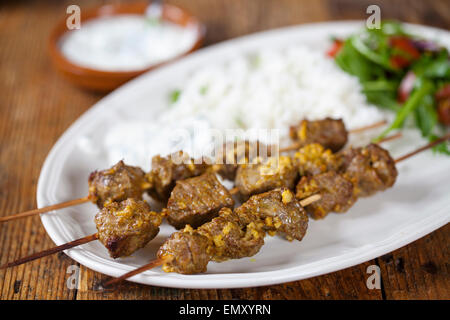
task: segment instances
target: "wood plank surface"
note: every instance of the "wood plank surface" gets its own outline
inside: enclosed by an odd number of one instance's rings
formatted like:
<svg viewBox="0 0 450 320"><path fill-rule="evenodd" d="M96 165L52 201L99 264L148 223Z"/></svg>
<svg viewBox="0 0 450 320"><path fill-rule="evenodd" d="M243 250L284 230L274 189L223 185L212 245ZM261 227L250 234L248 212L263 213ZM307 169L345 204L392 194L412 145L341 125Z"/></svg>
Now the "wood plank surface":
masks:
<svg viewBox="0 0 450 320"><path fill-rule="evenodd" d="M73 121L103 96L75 88L60 77L52 67L47 52L48 35L56 22L65 17L65 8L71 4L78 4L82 10L100 4L120 1L2 1L0 7L0 216L36 208L35 194L40 168L54 143ZM123 284L118 290L100 293L93 288L106 277L80 265L62 253L14 268L0 271L0 299L450 299L449 258L450 226L448 225L409 245L377 259L340 271L306 280L265 287L224 290L185 290L145 286L129 283ZM262 30L304 23L345 19L364 19L366 6L377 3L382 9L382 18L394 18L409 22L426 24L446 29L450 28L450 1L444 0L423 1L419 0L378 1L328 0L308 1L304 0L172 0L168 2L187 8L207 25L206 45ZM25 220L0 224L0 264L54 245L36 216ZM372 264L381 268L382 288L369 290L366 285L367 269ZM79 289L69 289L67 283L71 275L67 268L79 265Z"/></svg>

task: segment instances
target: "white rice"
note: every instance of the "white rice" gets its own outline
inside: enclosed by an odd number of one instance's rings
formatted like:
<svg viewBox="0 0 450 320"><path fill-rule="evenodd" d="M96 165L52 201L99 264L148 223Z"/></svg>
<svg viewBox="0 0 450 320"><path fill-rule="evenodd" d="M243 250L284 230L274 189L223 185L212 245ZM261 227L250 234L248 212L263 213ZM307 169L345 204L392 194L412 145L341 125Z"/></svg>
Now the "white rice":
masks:
<svg viewBox="0 0 450 320"><path fill-rule="evenodd" d="M313 51L305 46L297 46L281 50L266 50L250 56L239 56L225 64L205 67L195 72L181 91L179 98L169 111L159 119L164 122L194 117L207 119L217 129L250 128L279 129L282 136L287 134L289 126L303 119L315 120L327 117L342 118L349 129L373 123L384 118L383 112L366 102L365 96L360 92L361 88L358 79L345 73L330 59L323 53Z"/></svg>

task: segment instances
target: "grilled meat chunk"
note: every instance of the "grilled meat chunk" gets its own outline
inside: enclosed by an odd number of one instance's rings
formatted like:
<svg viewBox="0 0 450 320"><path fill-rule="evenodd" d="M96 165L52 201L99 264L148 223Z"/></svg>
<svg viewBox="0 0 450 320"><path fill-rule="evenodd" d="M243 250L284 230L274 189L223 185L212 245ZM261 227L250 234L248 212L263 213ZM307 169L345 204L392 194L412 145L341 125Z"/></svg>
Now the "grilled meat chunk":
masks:
<svg viewBox="0 0 450 320"><path fill-rule="evenodd" d="M263 223L256 221L257 222L242 223L237 213L228 208L222 208L218 217L214 218L211 222L205 224L198 228L198 232L211 240L212 246L210 250L212 254L211 260L219 262L231 259L238 259L255 255L264 244L264 239L265 233L262 227Z"/></svg>
<svg viewBox="0 0 450 320"><path fill-rule="evenodd" d="M195 232L189 225L184 230L173 233L163 244L158 251L157 256L162 259L172 258L171 260L165 263L162 268L166 272L175 272L183 274L192 274L206 272L208 264L211 258L209 251L210 241L207 237Z"/></svg>
<svg viewBox="0 0 450 320"><path fill-rule="evenodd" d="M295 154L293 160L296 167L298 168L300 176L311 176L319 174L324 172L331 171L335 171L339 169L340 165L340 159L336 155L332 153L330 149L325 149L322 145L315 143L306 145L300 149Z"/></svg>
<svg viewBox="0 0 450 320"><path fill-rule="evenodd" d="M90 174L88 181L89 187L89 197L92 202L96 203L100 209L108 202L119 202L129 198L142 199L143 191L151 185L146 181L145 174L140 168L126 165L123 161L119 161L118 163L109 169L101 171L96 171Z"/></svg>
<svg viewBox="0 0 450 320"><path fill-rule="evenodd" d="M327 149L331 149L334 153L338 151L348 142L348 133L342 120L343 119L339 119L325 118L327 119L313 121L303 120L297 125L290 127L290 137L302 146L313 143L319 143Z"/></svg>
<svg viewBox="0 0 450 320"><path fill-rule="evenodd" d="M150 206L144 201L130 198L121 202L112 202L106 205L95 217L95 222L99 239L103 245L107 248L112 258L128 256L144 246L157 235L163 217L158 213L152 212Z"/></svg>
<svg viewBox="0 0 450 320"><path fill-rule="evenodd" d="M355 148L351 147L342 150L335 154L335 156L338 160L339 166L337 170L339 172L345 172L350 164L354 157L360 153L361 148Z"/></svg>
<svg viewBox="0 0 450 320"><path fill-rule="evenodd" d="M273 146L268 146L258 141L250 141L246 140L244 141L226 142L223 146L221 153L217 155L216 159L219 160L214 166L214 170L224 179L234 181L239 165L251 163L255 158L260 157L271 156Z"/></svg>
<svg viewBox="0 0 450 320"><path fill-rule="evenodd" d="M242 224L240 220L232 210L228 208L223 208L220 212L219 216L195 230L189 224L182 230L175 233L162 245L158 252L158 257L164 259L171 258L163 266L163 270L167 272L176 272L184 274L189 274L205 272L209 261L221 262L231 259L236 259L251 256L257 253L264 243L264 237L265 233L262 227L264 223L258 222L251 222L247 224Z"/></svg>
<svg viewBox="0 0 450 320"><path fill-rule="evenodd" d="M200 176L177 181L175 186L168 201L166 210L168 222L176 228L180 229L184 227L188 224L195 228L210 220L216 216L222 207L234 207L234 200L229 192L218 180L215 174L209 172Z"/></svg>
<svg viewBox="0 0 450 320"><path fill-rule="evenodd" d="M396 168L394 158L393 160L388 151L375 144L369 144L368 146L361 148L355 149L356 155L351 160L346 169L346 174L352 182L354 186L354 192L356 196L361 197L369 196L379 191L385 190L390 187L395 183L398 173Z"/></svg>
<svg viewBox="0 0 450 320"><path fill-rule="evenodd" d="M395 166L395 161L392 159L387 151L375 144L371 144L362 148L351 148L341 151L336 155L338 166L337 172L331 171L313 176L309 177L303 177L297 185L297 190L296 197L300 199L305 198L313 194L321 193L321 199L314 203L309 205L305 210L315 219L319 219L323 218L330 212L346 212L354 203L358 197L369 196L379 191L385 190L394 184L398 173Z"/></svg>
<svg viewBox="0 0 450 320"><path fill-rule="evenodd" d="M152 170L147 176L149 181L151 181L153 186L149 191L150 196L161 202L166 202L170 196L170 194L175 185L176 181L197 176L207 171L211 167L203 161L199 164L196 164L197 161L189 157L186 153L180 151L168 157L162 157L158 155L152 158Z"/></svg>
<svg viewBox="0 0 450 320"><path fill-rule="evenodd" d="M264 163L254 163L240 166L237 171L235 183L243 199L247 199L252 195L262 193L276 188L283 187L293 189L298 175L297 169L290 158L286 156L280 156L277 164L275 158L269 158L269 160Z"/></svg>
<svg viewBox="0 0 450 320"><path fill-rule="evenodd" d="M257 217L260 221L264 222L264 229L273 235L276 233L283 233L289 241L295 239L301 241L305 234L308 224L308 217L304 209L296 199L293 193L288 188L280 188L274 190L253 196L241 206L235 210L237 214L241 219L255 220L252 216Z"/></svg>
<svg viewBox="0 0 450 320"><path fill-rule="evenodd" d="M322 219L330 212L345 212L353 205L356 200L356 198L353 192L353 185L351 182L344 178L344 176L333 171L332 171L308 177L303 177L297 185L296 196L299 199L303 199L315 194L320 194L321 198L317 201L309 205L305 208L306 212L314 219Z"/></svg>

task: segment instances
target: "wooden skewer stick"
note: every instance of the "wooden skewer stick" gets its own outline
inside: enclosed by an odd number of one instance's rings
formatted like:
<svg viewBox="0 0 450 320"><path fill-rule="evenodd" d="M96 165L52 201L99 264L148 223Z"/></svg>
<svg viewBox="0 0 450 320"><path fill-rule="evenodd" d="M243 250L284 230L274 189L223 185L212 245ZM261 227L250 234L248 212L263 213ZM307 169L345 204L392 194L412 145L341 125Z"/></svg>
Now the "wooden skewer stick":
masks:
<svg viewBox="0 0 450 320"><path fill-rule="evenodd" d="M394 140L399 138L402 137L402 133L400 132L397 133L390 136L385 137L379 140L376 140L375 143L378 144Z"/></svg>
<svg viewBox="0 0 450 320"><path fill-rule="evenodd" d="M232 188L229 192L231 192L229 193L233 195L239 192L239 191L238 187L236 187Z"/></svg>
<svg viewBox="0 0 450 320"><path fill-rule="evenodd" d="M97 233L91 235L69 242L62 245L51 248L31 255L6 264L0 267L0 269L3 269L20 265L40 258L51 255L55 253L81 245L98 239Z"/></svg>
<svg viewBox="0 0 450 320"><path fill-rule="evenodd" d="M36 215L54 210L62 209L68 207L73 206L91 201L88 196L77 199L71 200L53 205L31 210L24 212L7 216L0 217L0 223L8 221ZM143 190L149 188L150 184L145 182L142 186Z"/></svg>
<svg viewBox="0 0 450 320"><path fill-rule="evenodd" d="M43 213L50 211L64 208L88 202L90 201L87 196L82 198L76 199L49 206L20 213L2 217L0 217L0 223L12 220L26 217Z"/></svg>
<svg viewBox="0 0 450 320"><path fill-rule="evenodd" d="M152 261L147 264L129 272L117 278L112 279L106 282L101 286L104 288L106 288L116 284L131 277L141 273L159 266L171 261L174 258L170 256L166 258L158 258ZM322 196L320 194L316 194L311 196L300 201L300 203L303 207L308 205L314 202L319 200Z"/></svg>
<svg viewBox="0 0 450 320"><path fill-rule="evenodd" d="M429 143L424 146L417 149L411 152L396 159L395 162L396 163L400 162L413 156L423 151L431 148L445 141L450 139L450 133L447 134L439 138L434 141Z"/></svg>
<svg viewBox="0 0 450 320"><path fill-rule="evenodd" d="M301 206L304 207L309 205L321 199L321 195L319 194L315 194L299 201Z"/></svg>
<svg viewBox="0 0 450 320"><path fill-rule="evenodd" d="M17 266L37 259L74 247L80 245L99 239L96 232L95 234L88 236L66 243L65 244L48 249L17 260L7 264L0 266L0 270L6 268ZM237 187L230 190L230 194L234 194L239 191ZM82 199L77 199L80 200Z"/></svg>
<svg viewBox="0 0 450 320"><path fill-rule="evenodd" d="M153 260L147 264L129 272L117 278L110 279L110 280L104 283L101 287L106 288L110 287L127 279L131 277L141 273L159 266L169 262L173 259L171 258L166 258L164 259L158 258L154 260Z"/></svg>
<svg viewBox="0 0 450 320"><path fill-rule="evenodd" d="M352 134L354 133L358 133L362 132L366 130L373 129L387 124L387 122L386 120L382 120L382 121L377 122L370 125L365 126L358 128L350 130L347 132Z"/></svg>

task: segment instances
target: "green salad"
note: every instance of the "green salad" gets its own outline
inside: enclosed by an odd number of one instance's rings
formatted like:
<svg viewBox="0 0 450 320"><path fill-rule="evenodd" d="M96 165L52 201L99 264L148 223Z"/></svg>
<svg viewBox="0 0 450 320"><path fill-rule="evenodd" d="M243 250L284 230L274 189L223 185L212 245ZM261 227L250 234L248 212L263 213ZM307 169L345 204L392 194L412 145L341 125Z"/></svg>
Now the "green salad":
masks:
<svg viewBox="0 0 450 320"><path fill-rule="evenodd" d="M401 129L407 121L413 121L423 136L432 141L447 131L450 125L450 63L448 50L440 46L435 42L421 38L406 32L400 23L391 21L384 21L379 29L366 29L346 39L334 39L333 44L328 53L344 71L357 77L361 83L363 92L369 102L381 108L389 109L396 113L395 119L378 139L385 137L392 130ZM434 150L450 155L450 144L446 142L436 146Z"/></svg>

